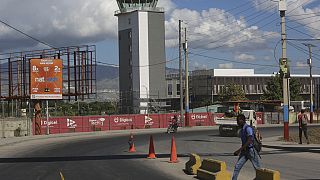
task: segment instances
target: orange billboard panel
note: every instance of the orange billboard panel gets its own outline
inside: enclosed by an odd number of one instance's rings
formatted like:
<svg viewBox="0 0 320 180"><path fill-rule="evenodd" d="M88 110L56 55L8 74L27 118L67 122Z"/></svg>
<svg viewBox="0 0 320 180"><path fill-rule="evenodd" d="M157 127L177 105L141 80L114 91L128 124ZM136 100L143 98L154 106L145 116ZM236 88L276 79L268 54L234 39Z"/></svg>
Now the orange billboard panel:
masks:
<svg viewBox="0 0 320 180"><path fill-rule="evenodd" d="M63 63L61 59L31 59L30 64L30 95L31 99L62 99L62 92L63 84L62 73Z"/></svg>

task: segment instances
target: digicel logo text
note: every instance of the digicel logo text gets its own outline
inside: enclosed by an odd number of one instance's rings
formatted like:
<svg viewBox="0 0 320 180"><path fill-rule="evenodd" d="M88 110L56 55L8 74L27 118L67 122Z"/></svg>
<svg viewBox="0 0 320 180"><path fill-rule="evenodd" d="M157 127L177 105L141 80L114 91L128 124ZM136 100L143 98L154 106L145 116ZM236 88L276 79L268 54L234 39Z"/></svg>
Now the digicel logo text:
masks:
<svg viewBox="0 0 320 180"><path fill-rule="evenodd" d="M123 118L119 117L121 118L117 117L115 119L114 117L114 122L117 123L123 123L132 122L133 121L132 118Z"/></svg>

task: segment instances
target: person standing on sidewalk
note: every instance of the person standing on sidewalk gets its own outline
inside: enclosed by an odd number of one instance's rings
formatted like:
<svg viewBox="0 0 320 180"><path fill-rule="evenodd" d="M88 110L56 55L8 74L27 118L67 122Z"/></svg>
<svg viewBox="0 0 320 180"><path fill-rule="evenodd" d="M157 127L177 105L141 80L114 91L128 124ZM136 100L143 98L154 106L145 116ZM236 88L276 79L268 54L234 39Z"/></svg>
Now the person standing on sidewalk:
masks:
<svg viewBox="0 0 320 180"><path fill-rule="evenodd" d="M308 144L310 143L308 138L307 131L308 116L305 114L305 110L303 109L301 109L301 111L299 115L298 115L299 131L299 144L302 144L302 132L303 132Z"/></svg>
<svg viewBox="0 0 320 180"><path fill-rule="evenodd" d="M254 169L260 168L260 162L258 153L255 149L253 145L254 137L254 133L253 128L246 123L245 116L241 114L237 116L237 122L238 126L241 128L240 134L241 136L242 146L236 151L234 153L235 156L239 156L237 163L236 163L233 175L232 180L237 180L239 174L241 169L245 163L249 160L250 160L253 165Z"/></svg>

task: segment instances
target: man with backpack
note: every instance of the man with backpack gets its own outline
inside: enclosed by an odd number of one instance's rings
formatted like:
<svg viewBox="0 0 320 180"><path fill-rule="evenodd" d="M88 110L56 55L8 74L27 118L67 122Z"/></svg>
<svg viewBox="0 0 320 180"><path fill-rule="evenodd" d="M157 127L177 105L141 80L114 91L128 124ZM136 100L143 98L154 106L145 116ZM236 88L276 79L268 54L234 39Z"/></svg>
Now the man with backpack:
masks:
<svg viewBox="0 0 320 180"><path fill-rule="evenodd" d="M305 114L305 110L303 109L301 109L301 113L298 115L299 131L299 144L302 144L302 132L303 132L308 144L310 143L308 138L307 131L308 116Z"/></svg>
<svg viewBox="0 0 320 180"><path fill-rule="evenodd" d="M255 147L254 146L254 142L256 139L254 132L254 129L246 123L246 119L244 115L242 114L241 114L237 116L237 123L238 125L241 129L240 133L242 144L242 146L236 151L234 153L235 156L239 156L237 163L236 163L233 175L232 180L237 180L240 171L243 166L247 161L248 160L250 160L253 165L255 169L260 168L260 164L259 155Z"/></svg>

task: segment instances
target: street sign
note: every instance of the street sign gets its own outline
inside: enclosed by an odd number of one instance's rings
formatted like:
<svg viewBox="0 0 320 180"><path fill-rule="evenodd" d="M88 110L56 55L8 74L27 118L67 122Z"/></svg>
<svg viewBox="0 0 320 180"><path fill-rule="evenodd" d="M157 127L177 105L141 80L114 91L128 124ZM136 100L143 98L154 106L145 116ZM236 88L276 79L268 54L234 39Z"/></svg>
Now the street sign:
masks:
<svg viewBox="0 0 320 180"><path fill-rule="evenodd" d="M31 99L62 99L62 83L63 85L62 73L63 63L61 59L31 59L30 64L30 95Z"/></svg>

